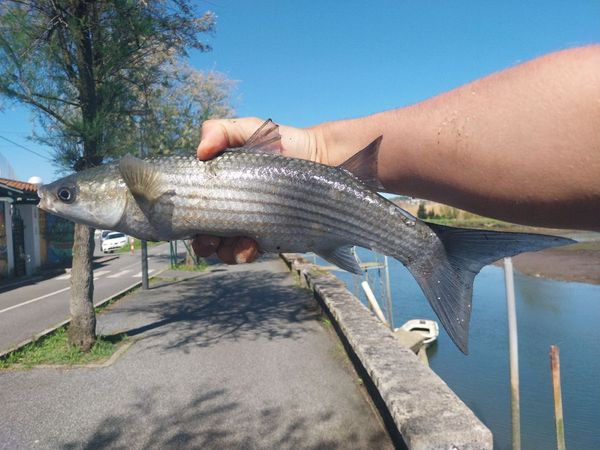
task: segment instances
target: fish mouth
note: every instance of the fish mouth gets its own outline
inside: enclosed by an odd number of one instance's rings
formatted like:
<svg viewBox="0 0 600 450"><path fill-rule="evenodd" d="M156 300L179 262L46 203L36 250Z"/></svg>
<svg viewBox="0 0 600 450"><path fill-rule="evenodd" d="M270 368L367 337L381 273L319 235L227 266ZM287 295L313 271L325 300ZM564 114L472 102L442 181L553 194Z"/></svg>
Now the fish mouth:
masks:
<svg viewBox="0 0 600 450"><path fill-rule="evenodd" d="M40 185L37 189L37 194L40 199L37 206L42 210L55 213L56 209L51 205L50 197L48 189L44 185Z"/></svg>

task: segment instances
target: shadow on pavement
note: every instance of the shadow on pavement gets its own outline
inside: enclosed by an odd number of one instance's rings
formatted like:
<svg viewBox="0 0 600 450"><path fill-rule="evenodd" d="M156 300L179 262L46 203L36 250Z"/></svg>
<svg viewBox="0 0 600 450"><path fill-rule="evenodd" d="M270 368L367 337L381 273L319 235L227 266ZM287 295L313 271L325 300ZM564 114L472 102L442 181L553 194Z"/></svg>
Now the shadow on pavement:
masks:
<svg viewBox="0 0 600 450"><path fill-rule="evenodd" d="M319 317L318 306L307 291L294 286L288 273L273 260L246 267L242 266L204 273L182 281L168 282L170 274L165 273L165 283L147 291L139 291L110 306L99 318L99 328L107 334L125 333L140 340L109 367L7 373L2 380L6 407L0 411L0 440L7 448L118 449L158 448L163 449L391 449L389 437L369 405L340 345L330 340L329 332L314 320ZM182 273L170 273L174 276L187 276Z"/></svg>
<svg viewBox="0 0 600 450"><path fill-rule="evenodd" d="M389 448L389 443L381 433L366 433L342 425L332 406L320 414L312 416L308 419L304 416L299 417L281 407L263 407L259 411L243 409L242 404L235 401L225 388L208 388L205 392L201 389L186 405L176 404L171 408L159 407L159 398L167 393L163 391L150 392L144 391L139 392L139 401L127 407L125 412L105 418L90 435L81 441L64 442L60 447L66 450L107 448L118 449L141 448L198 449L343 449L347 448L364 449ZM335 433L318 433L330 429L333 425Z"/></svg>
<svg viewBox="0 0 600 450"><path fill-rule="evenodd" d="M305 330L302 323L317 318L318 309L315 303L307 300L305 291L289 285L289 274L264 271L214 272L188 280L167 283L140 294L138 300L119 307L119 312L126 315L144 314L146 323L137 327L121 330L129 336L138 336L142 334L146 337L166 336L168 340L167 349L180 349L185 351L188 346L206 346L228 339L235 340L239 338L294 338ZM164 341L156 344L164 348ZM148 323L147 318L155 319Z"/></svg>

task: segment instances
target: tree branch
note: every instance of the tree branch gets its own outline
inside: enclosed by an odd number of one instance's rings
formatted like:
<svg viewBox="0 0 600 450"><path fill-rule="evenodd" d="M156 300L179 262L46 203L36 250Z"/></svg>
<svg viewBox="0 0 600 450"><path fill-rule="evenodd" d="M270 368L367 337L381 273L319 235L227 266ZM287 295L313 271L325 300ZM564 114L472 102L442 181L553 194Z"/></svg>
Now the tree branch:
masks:
<svg viewBox="0 0 600 450"><path fill-rule="evenodd" d="M10 97L14 97L21 101L37 108L44 112L69 129L71 126L61 115L45 105L37 101L32 98L11 89L7 87L3 88L3 89L6 94Z"/></svg>
<svg viewBox="0 0 600 450"><path fill-rule="evenodd" d="M30 94L32 97L36 97L41 98L47 100L54 101L69 105L75 107L79 107L81 106L77 103L61 98L43 94L34 92Z"/></svg>

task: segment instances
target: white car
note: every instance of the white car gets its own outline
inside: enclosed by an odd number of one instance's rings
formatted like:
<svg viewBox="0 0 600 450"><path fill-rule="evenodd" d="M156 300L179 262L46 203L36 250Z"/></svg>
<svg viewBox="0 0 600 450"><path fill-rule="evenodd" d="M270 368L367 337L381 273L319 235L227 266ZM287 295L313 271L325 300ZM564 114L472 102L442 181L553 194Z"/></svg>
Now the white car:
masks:
<svg viewBox="0 0 600 450"><path fill-rule="evenodd" d="M106 230L96 229L94 235L95 239L99 239L101 242L107 235L107 234L112 232L112 230Z"/></svg>
<svg viewBox="0 0 600 450"><path fill-rule="evenodd" d="M106 253L111 252L115 250L120 248L128 243L128 239L126 235L122 233L118 232L111 232L104 238L102 242L101 247L102 252Z"/></svg>

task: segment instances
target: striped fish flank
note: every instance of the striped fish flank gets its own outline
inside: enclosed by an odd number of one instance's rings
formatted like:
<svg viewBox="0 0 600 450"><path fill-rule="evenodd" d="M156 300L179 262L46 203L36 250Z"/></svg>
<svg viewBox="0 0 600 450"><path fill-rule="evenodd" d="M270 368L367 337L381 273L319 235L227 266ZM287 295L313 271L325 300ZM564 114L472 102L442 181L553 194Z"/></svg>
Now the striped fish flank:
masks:
<svg viewBox="0 0 600 450"><path fill-rule="evenodd" d="M199 234L253 237L264 252L313 252L341 268L357 274L362 271L349 249L353 246L360 246L396 258L410 270L451 338L463 352L467 353L473 279L483 266L503 257L573 243L571 239L527 233L507 233L446 227L419 220L378 194L383 188L377 177L377 163L380 137L338 167L287 157L271 150L280 138L277 126L268 120L254 134L242 148L228 150L213 160L201 161L191 157L169 157L144 159L127 156L119 161L75 174L39 188L40 208L71 220L98 228L116 230L146 240L170 240L190 238Z"/></svg>

